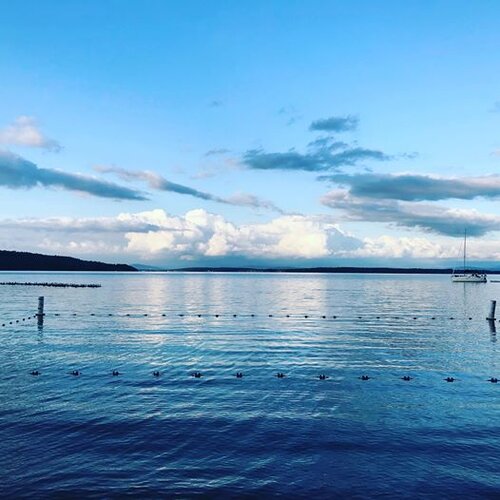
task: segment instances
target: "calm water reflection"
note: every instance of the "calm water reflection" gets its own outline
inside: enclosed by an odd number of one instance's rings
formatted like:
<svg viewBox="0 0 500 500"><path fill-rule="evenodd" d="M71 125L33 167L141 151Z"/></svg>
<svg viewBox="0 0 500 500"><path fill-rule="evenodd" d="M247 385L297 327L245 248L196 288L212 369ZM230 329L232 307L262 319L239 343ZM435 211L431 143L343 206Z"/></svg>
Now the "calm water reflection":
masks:
<svg viewBox="0 0 500 500"><path fill-rule="evenodd" d="M499 375L496 337L485 320L490 299L500 299L500 284L452 284L447 276L211 274L130 274L3 273L2 281L102 282L100 289L13 288L0 286L0 323L33 314L38 295L45 295L47 317L42 331L32 321L1 328L0 361L0 462L0 491L4 496L35 495L109 496L138 495L219 495L358 496L387 495L401 497L430 496L494 496L500 493L496 463L499 454L499 386L485 380ZM194 370L204 373L200 380L189 376ZM43 372L38 378L28 374L33 368ZM78 378L68 374L74 368L83 372ZM358 379L361 373L371 376L367 383ZM328 381L318 381L320 372L329 375ZM446 384L445 376L454 376L458 381ZM283 380L274 376L279 370L287 374ZM399 378L407 374L414 378L408 383ZM153 370L161 370L161 377L152 377ZM235 377L236 370L244 373L243 380Z"/></svg>

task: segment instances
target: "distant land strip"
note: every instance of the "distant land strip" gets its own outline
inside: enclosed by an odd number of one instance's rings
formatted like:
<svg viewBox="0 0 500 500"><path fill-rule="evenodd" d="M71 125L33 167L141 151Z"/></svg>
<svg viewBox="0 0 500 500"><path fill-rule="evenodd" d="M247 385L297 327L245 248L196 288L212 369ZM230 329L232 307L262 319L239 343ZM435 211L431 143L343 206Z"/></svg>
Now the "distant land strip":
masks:
<svg viewBox="0 0 500 500"><path fill-rule="evenodd" d="M39 254L35 253L23 252L0 250L0 271L71 271L76 272L80 271L107 272L137 272L137 268L124 264L109 264L101 262L84 260L71 257Z"/></svg>
<svg viewBox="0 0 500 500"><path fill-rule="evenodd" d="M324 267L302 268L267 268L223 267L186 267L188 268L167 269L168 272L221 272L276 273L356 273L379 274L439 274L450 275L454 272L452 268L408 268L386 267ZM481 269L474 269L473 272L485 272L488 274L500 274L500 269L493 270Z"/></svg>
<svg viewBox="0 0 500 500"><path fill-rule="evenodd" d="M0 282L0 286L31 286L48 287L71 288L99 288L103 285L99 284L86 284L68 283L46 282Z"/></svg>

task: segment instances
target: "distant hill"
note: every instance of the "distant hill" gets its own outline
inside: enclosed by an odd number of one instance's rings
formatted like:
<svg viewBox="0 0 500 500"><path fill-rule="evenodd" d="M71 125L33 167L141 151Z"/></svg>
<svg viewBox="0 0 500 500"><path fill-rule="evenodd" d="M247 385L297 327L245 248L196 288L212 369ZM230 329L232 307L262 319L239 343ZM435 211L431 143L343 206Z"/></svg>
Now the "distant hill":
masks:
<svg viewBox="0 0 500 500"><path fill-rule="evenodd" d="M0 271L123 271L127 271L132 272L138 270L131 266L123 264L110 264L93 261L88 261L70 257L45 255L34 253L10 251L0 250Z"/></svg>

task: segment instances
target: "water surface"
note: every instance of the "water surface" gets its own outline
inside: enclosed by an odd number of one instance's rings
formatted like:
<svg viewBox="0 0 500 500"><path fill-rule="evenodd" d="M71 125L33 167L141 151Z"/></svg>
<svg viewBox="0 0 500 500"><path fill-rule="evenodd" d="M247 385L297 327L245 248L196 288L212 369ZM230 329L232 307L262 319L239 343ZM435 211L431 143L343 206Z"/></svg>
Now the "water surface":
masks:
<svg viewBox="0 0 500 500"><path fill-rule="evenodd" d="M0 336L0 495L13 497L84 496L105 497L178 495L183 496L255 496L376 497L494 497L500 495L498 464L500 453L500 385L486 382L492 376L499 376L497 340L485 319L490 299L500 299L500 284L452 284L447 276L266 274L212 274L0 273L0 281L43 281L101 283L99 290L0 286ZM45 296L47 317L41 329L32 318L39 294ZM458 379L451 384L442 380L448 375ZM202 373L200 380L190 376L195 370ZM412 376L410 383L401 380L403 374ZM275 378L276 372L285 372L285 379ZM318 381L319 373L328 375L328 380ZM81 371L81 376L71 376L72 369ZM29 375L34 368L42 373L38 376Z"/></svg>

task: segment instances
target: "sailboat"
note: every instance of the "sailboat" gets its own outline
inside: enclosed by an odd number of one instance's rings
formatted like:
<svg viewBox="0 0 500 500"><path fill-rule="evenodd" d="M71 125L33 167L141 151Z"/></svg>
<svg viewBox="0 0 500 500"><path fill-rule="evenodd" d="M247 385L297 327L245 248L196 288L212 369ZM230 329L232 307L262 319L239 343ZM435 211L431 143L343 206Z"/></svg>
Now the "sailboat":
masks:
<svg viewBox="0 0 500 500"><path fill-rule="evenodd" d="M463 271L456 271L454 268L451 278L453 282L461 282L468 283L466 282L477 283L487 283L487 276L484 272L471 270L467 270L466 263L467 241L467 234L465 229L464 234L463 257Z"/></svg>

